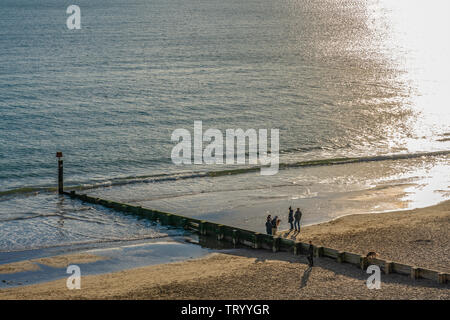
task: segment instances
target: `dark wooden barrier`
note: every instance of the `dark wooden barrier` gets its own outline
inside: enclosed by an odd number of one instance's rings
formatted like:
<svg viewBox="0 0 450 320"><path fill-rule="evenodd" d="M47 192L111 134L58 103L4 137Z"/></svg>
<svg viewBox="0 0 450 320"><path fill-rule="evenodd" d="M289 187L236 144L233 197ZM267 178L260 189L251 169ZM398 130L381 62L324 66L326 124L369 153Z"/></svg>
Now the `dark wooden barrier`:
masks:
<svg viewBox="0 0 450 320"><path fill-rule="evenodd" d="M162 225L168 225L196 232L203 236L215 238L218 241L228 242L234 245L240 245L252 248L271 250L274 252L280 251L291 252L295 255L306 254L310 244L295 241L290 239L260 233L225 225L146 208L92 197L72 191L69 193L64 191L64 194L69 196L89 203L101 205L127 214L131 214L143 217L159 223ZM379 259L372 259L353 253L340 251L335 249L318 246L314 246L314 255L317 257L325 257L333 259L340 263L348 263L356 266L364 270L370 265L377 265L385 274L394 273L407 275L414 279L422 278L436 281L441 284L447 283L450 278L449 274L390 261Z"/></svg>

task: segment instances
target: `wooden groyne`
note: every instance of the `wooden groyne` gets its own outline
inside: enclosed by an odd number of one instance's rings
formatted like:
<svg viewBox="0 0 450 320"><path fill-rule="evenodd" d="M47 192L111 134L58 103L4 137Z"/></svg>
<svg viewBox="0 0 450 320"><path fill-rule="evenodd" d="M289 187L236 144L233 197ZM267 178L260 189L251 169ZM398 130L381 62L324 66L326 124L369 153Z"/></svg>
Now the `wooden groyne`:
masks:
<svg viewBox="0 0 450 320"><path fill-rule="evenodd" d="M309 244L289 239L260 233L225 225L192 218L179 215L113 201L91 197L85 194L79 194L74 191L62 193L68 196L85 202L104 206L127 214L131 214L149 219L157 222L161 224L190 230L206 237L212 237L218 241L231 243L235 246L239 245L256 249L265 249L275 252L279 251L290 252L295 255L307 254ZM413 279L418 279L422 278L436 281L441 284L449 283L450 278L450 274L428 269L375 258L368 258L360 254L353 253L320 246L313 246L315 257L325 257L333 259L338 263L348 263L354 265L365 271L369 265L377 265L386 274L395 273L409 276Z"/></svg>

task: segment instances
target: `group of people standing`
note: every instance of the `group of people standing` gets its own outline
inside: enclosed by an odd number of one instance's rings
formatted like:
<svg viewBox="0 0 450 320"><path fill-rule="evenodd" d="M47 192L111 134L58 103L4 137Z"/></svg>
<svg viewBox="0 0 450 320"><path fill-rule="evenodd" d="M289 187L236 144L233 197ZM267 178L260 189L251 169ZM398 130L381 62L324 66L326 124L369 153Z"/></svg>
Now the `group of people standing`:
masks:
<svg viewBox="0 0 450 320"><path fill-rule="evenodd" d="M290 224L290 231L294 230L300 232L300 220L301 222L302 213L298 207L294 214L292 207L289 207L288 221ZM267 234L272 235L276 235L277 230L281 221L278 217L279 216L276 216L272 219L271 215L268 215L266 222L266 230Z"/></svg>
<svg viewBox="0 0 450 320"><path fill-rule="evenodd" d="M302 213L298 207L294 215L294 213L292 207L289 207L289 212L288 221L290 224L290 230L296 229L294 230L300 232L300 222L302 215Z"/></svg>
<svg viewBox="0 0 450 320"><path fill-rule="evenodd" d="M302 213L298 207L295 213L291 206L289 208L288 221L290 225L290 231L294 230L300 232L300 222L302 217ZM277 230L281 221L276 215L272 220L272 216L268 214L266 222L266 230L267 234L272 235L276 235ZM314 248L311 241L309 241L309 245L307 255L308 263L309 267L313 267L313 258Z"/></svg>
<svg viewBox="0 0 450 320"><path fill-rule="evenodd" d="M277 229L281 221L278 217L279 216L275 216L272 220L271 215L269 215L267 216L266 225L266 230L267 234L271 235L275 235L277 231Z"/></svg>

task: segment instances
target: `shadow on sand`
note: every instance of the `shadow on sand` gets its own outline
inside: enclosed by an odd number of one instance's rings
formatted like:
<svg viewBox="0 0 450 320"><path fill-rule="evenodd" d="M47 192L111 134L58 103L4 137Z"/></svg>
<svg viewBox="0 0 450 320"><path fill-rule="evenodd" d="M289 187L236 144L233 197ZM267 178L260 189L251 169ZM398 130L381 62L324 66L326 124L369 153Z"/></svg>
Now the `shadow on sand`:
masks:
<svg viewBox="0 0 450 320"><path fill-rule="evenodd" d="M312 267L309 267L304 271L301 281L300 289L306 286L309 279L310 274L312 270Z"/></svg>
<svg viewBox="0 0 450 320"><path fill-rule="evenodd" d="M301 255L295 256L291 253L285 252L278 252L274 253L263 249L254 249L243 248L239 249L232 249L222 253L255 259L255 263L263 263L269 260L275 260L298 264L299 271L303 273L300 288L302 288L306 286L313 269L318 268L328 270L337 275L341 275L363 281L365 282L371 274L369 274L355 266L347 263L338 263L334 260L326 257L314 258L314 267L309 267L306 255ZM384 283L401 284L413 287L436 288L447 290L449 289L449 284L444 285L439 284L435 281L424 279L413 280L409 277L405 275L395 274L392 273L388 275L382 274L382 282Z"/></svg>
<svg viewBox="0 0 450 320"><path fill-rule="evenodd" d="M300 233L301 232L294 229L292 230L284 230L277 233L277 235L284 238L293 240L297 240L297 237Z"/></svg>

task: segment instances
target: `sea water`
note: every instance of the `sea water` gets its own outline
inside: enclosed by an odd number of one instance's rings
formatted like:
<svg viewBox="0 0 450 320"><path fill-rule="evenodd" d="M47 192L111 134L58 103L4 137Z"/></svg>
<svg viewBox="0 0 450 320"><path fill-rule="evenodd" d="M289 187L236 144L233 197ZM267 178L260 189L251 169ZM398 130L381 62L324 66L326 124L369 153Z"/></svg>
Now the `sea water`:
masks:
<svg viewBox="0 0 450 320"><path fill-rule="evenodd" d="M448 104L450 46L447 39L450 23L446 16L450 5L445 1L403 1L214 0L79 0L76 4L81 8L81 30L69 30L66 25L68 1L2 0L0 4L0 206L0 251L6 252L58 246L167 237L174 234L151 223L56 195L56 150L64 153L65 186L98 187L85 191L99 196L263 231L266 214L279 215L285 227L287 206L302 207L304 224L323 222L346 214L386 211L431 205L450 198L449 186L450 114ZM171 161L171 133L177 128L192 130L194 121L202 121L205 129L280 129L280 160L282 164L347 157L372 157L395 154L409 154L412 158L330 166L292 167L267 178L256 172L224 175L219 173L236 167L200 165L176 166ZM423 157L416 154L436 151L444 154Z"/></svg>

